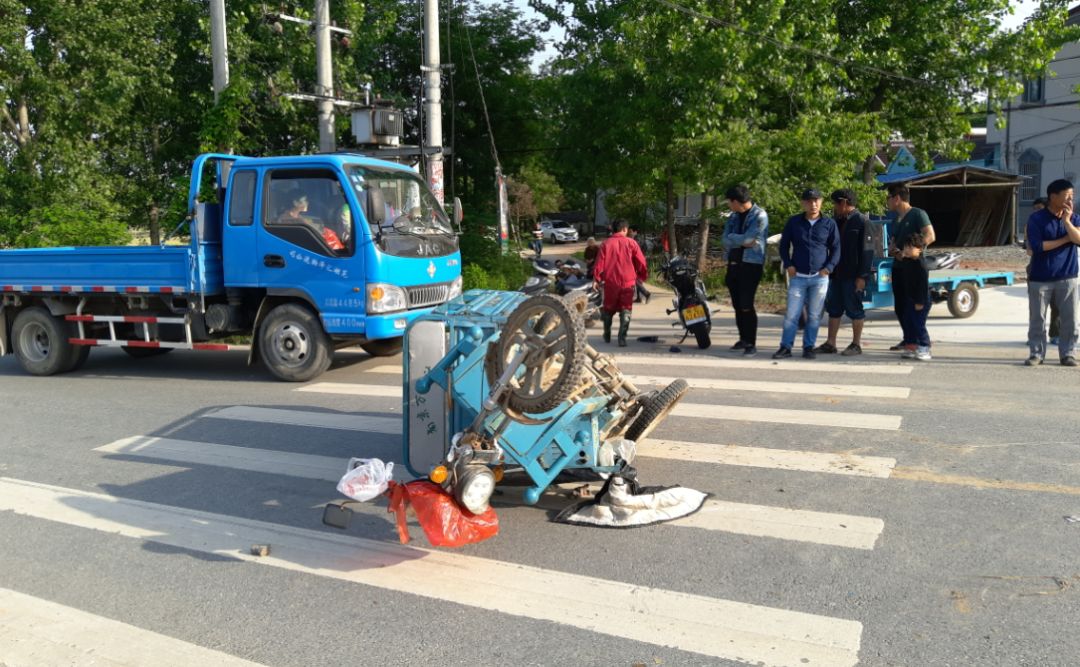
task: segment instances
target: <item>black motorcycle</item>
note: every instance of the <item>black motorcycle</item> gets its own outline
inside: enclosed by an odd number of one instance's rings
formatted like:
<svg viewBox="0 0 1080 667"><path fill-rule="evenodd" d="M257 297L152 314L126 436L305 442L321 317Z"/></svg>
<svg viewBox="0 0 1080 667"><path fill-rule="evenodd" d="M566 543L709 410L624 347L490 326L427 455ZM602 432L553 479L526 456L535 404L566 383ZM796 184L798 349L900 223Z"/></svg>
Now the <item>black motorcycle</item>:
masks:
<svg viewBox="0 0 1080 667"><path fill-rule="evenodd" d="M519 290L529 295L553 291L557 294L573 301L580 299L582 303L582 314L587 326L591 326L599 317L599 313L602 302L602 294L588 274L587 265L571 258L565 262L536 259L532 261L534 273Z"/></svg>
<svg viewBox="0 0 1080 667"><path fill-rule="evenodd" d="M678 313L679 321L671 326L682 326L684 330L683 343L691 333L695 336L699 349L705 349L711 346L711 310L708 302L704 285L700 278L696 267L684 257L677 255L662 265L663 276L665 280L675 291L676 297L673 301L674 308L666 310L667 314Z"/></svg>

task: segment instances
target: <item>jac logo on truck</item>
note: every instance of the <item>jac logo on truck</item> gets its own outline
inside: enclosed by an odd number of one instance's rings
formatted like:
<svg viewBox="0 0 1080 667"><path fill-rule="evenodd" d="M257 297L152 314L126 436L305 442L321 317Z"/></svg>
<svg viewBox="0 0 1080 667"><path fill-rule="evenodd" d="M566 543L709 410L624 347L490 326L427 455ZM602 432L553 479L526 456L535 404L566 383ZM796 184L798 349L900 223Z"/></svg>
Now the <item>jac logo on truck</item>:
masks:
<svg viewBox="0 0 1080 667"><path fill-rule="evenodd" d="M430 262L426 272L429 276L429 278L434 278L436 271L436 267L433 261Z"/></svg>

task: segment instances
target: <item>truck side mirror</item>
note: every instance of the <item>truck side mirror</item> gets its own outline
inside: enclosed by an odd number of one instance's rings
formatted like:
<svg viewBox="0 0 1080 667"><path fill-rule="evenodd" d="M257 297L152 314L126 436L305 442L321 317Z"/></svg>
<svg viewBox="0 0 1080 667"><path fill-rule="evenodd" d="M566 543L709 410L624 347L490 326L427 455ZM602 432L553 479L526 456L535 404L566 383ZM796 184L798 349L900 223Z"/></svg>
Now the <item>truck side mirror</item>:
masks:
<svg viewBox="0 0 1080 667"><path fill-rule="evenodd" d="M464 215L460 198L455 196L453 200L453 219L455 227L460 234L461 226Z"/></svg>
<svg viewBox="0 0 1080 667"><path fill-rule="evenodd" d="M366 214L369 224L373 225L381 228L385 220L385 199L380 187L372 187L367 190L366 195Z"/></svg>

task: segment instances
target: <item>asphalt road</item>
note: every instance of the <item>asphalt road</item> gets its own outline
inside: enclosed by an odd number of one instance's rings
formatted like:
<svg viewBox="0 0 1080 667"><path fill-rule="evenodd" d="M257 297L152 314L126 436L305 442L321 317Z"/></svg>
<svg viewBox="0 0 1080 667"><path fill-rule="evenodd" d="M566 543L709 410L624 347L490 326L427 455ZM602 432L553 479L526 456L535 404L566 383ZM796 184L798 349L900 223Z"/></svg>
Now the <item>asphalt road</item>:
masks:
<svg viewBox="0 0 1080 667"><path fill-rule="evenodd" d="M552 524L548 510L502 503L498 537L458 550L430 549L415 524L412 545L401 547L383 503L366 506L345 533L321 526L321 505L338 496L330 479L351 455L401 460L400 438L385 427L400 413L398 358L380 359L344 350L329 373L305 386L275 382L240 353L182 352L136 361L119 352L95 350L81 372L50 378L26 377L11 357L0 359L0 401L5 415L0 460L0 661L2 665L197 664L622 665L828 664L897 665L1075 665L1080 654L1080 525L1065 518L1080 515L1080 373L1054 364L1026 369L1012 291L985 293L980 314L960 322L935 311L929 325L936 342L932 363L904 362L883 349L897 337L887 315L872 317L863 358L768 361L779 335L779 317L762 317L762 355L750 365L725 349L735 338L730 312L720 313L709 351L682 344L677 354L661 294L636 314L632 336L659 334L658 343L633 342L624 350L593 343L620 356L622 369L644 384L684 376L697 386L643 446L637 464L644 484L679 484L713 494L695 520L622 531ZM269 557L247 555L252 543L269 543Z"/></svg>

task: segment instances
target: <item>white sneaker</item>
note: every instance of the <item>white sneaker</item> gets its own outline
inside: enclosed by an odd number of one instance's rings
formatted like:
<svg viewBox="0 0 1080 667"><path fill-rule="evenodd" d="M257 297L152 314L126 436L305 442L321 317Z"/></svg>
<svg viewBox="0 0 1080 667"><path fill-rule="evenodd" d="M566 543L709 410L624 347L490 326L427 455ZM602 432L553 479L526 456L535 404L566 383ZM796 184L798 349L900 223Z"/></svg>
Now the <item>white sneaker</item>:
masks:
<svg viewBox="0 0 1080 667"><path fill-rule="evenodd" d="M921 361L928 361L932 359L929 346L919 346L916 350L914 358Z"/></svg>

